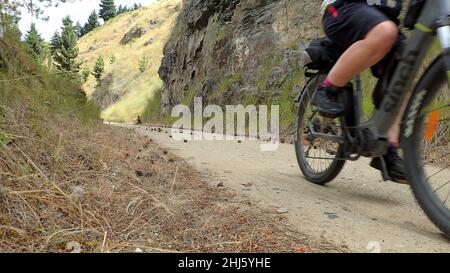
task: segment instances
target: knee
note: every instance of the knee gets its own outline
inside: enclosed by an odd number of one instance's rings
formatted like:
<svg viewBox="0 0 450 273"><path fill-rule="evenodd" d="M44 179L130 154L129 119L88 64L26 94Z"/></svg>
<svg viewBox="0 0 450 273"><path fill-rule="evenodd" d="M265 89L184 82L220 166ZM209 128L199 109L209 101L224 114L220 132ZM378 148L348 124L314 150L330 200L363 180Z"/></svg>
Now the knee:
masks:
<svg viewBox="0 0 450 273"><path fill-rule="evenodd" d="M399 27L394 23L390 21L389 21L382 23L382 26L384 35L382 35L382 40L391 45L392 45L395 43L398 38L399 34Z"/></svg>
<svg viewBox="0 0 450 273"><path fill-rule="evenodd" d="M391 21L387 21L382 23L381 23L374 28L372 32L373 32L374 36L371 38L376 39L377 43L378 44L380 49L385 50L390 50L397 40L399 35L399 29L397 25L393 22Z"/></svg>

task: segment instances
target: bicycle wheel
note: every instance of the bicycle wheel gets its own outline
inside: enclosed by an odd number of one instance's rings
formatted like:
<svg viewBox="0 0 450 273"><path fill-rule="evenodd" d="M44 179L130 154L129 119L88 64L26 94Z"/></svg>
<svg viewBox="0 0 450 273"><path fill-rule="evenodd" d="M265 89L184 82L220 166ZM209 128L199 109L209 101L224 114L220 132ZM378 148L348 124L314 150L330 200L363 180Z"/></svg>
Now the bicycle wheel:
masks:
<svg viewBox="0 0 450 273"><path fill-rule="evenodd" d="M311 99L317 90L318 84L322 83L326 75L324 74L318 74L309 81L299 101L295 138L295 147L298 164L303 174L308 181L320 185L324 185L332 181L339 175L345 164L345 160L341 160L343 152L343 146L328 140L316 138L311 134L311 127L314 131L326 134L331 134L337 136L342 135L341 125L339 120L333 120L322 117L314 108L311 104Z"/></svg>
<svg viewBox="0 0 450 273"><path fill-rule="evenodd" d="M410 182L417 201L430 219L446 236L450 237L450 120L450 94L446 68L443 56L439 57L426 71L414 91L405 114L402 131L402 144L404 149L407 177Z"/></svg>

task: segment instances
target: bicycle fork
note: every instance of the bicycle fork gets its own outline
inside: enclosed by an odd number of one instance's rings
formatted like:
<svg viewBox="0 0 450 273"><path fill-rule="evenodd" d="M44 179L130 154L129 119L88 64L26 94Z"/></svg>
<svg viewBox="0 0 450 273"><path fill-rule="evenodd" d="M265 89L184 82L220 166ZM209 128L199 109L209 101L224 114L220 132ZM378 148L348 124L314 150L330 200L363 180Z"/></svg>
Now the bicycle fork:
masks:
<svg viewBox="0 0 450 273"><path fill-rule="evenodd" d="M447 73L449 88L450 86L450 15L442 19L438 20L437 25L436 31L443 51L443 56L445 61Z"/></svg>

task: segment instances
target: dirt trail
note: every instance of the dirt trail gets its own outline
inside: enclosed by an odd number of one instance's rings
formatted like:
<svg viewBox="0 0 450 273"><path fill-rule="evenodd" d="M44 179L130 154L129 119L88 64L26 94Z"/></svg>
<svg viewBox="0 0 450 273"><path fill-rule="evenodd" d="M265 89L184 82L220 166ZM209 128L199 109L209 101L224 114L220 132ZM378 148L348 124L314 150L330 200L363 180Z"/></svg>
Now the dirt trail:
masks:
<svg viewBox="0 0 450 273"><path fill-rule="evenodd" d="M288 211L286 215L291 223L300 231L315 236L321 236L328 240L344 245L356 252L368 252L381 246L381 252L450 252L450 244L426 217L416 203L410 190L407 186L381 182L379 173L369 167L367 158L356 162L348 163L338 179L326 187L315 186L305 181L297 166L293 145L283 145L275 152L261 152L258 141L244 141L240 144L236 141L191 141L187 143L173 140L165 130L159 133L153 132L146 127L114 124L136 130L143 135L147 135L163 147L186 160L211 177L211 183L217 184L221 182L238 193L250 197L258 206L275 211L281 208ZM449 178L450 173L441 174Z"/></svg>

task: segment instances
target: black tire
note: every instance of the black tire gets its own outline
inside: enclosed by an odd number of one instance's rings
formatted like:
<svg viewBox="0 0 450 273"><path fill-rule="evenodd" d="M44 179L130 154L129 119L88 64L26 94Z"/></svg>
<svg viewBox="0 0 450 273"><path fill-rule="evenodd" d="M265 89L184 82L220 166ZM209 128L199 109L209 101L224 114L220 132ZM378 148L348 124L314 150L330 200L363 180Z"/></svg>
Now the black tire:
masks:
<svg viewBox="0 0 450 273"><path fill-rule="evenodd" d="M446 200L442 201L433 187L430 175L427 177L427 168L430 168L429 163L426 168L422 165L423 158L427 159L427 154L432 152L426 150L426 147L422 147L424 139L424 133L427 120L427 109L437 107L432 105L437 103L436 98L441 91L446 92L447 75L445 62L442 56L434 61L426 71L414 90L405 115L402 128L402 144L404 151L407 176L408 180L411 184L413 192L418 202L428 217L446 236L450 238L450 210L446 205ZM447 149L444 147L445 152L444 157L444 166L448 166ZM450 177L444 178L444 182ZM443 126L447 126L446 122ZM442 160L441 156L438 160Z"/></svg>
<svg viewBox="0 0 450 273"><path fill-rule="evenodd" d="M325 74L319 74L310 79L302 93L298 105L298 109L296 125L295 140L295 148L297 160L301 171L307 180L312 183L319 185L325 185L335 179L340 173L345 165L346 161L337 159L335 158L342 158L343 148L341 145L337 148L335 157L330 164L326 169L319 172L313 170L308 161L305 154L303 141L304 127L304 122L308 107L311 107L311 99L316 91L319 83L323 82Z"/></svg>

